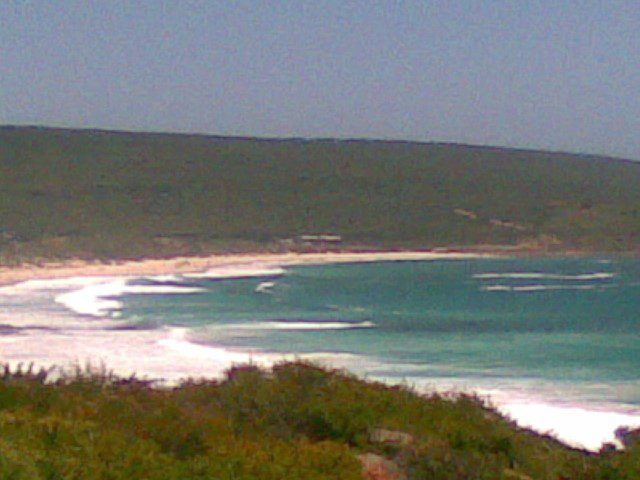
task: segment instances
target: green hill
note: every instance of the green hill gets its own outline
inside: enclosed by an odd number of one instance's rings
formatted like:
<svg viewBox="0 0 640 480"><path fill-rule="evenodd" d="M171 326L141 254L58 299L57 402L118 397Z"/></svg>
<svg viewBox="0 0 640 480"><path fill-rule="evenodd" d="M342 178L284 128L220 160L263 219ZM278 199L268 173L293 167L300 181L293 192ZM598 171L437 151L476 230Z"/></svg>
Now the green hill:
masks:
<svg viewBox="0 0 640 480"><path fill-rule="evenodd" d="M342 236L345 247L420 247L530 244L534 247L616 251L640 248L640 162L572 154L448 144L352 140L260 139L191 135L136 133L6 126L0 128L0 262L9 263L23 259L69 257L104 258L195 253L237 249L283 248L281 240L304 234L331 233Z"/></svg>

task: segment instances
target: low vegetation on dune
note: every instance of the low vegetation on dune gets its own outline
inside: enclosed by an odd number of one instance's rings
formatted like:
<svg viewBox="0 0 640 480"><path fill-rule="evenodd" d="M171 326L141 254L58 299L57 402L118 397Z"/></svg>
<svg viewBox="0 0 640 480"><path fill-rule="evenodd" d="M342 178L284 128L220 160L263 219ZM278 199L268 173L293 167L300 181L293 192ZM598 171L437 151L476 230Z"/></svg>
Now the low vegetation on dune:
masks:
<svg viewBox="0 0 640 480"><path fill-rule="evenodd" d="M84 371L49 381L44 373L5 370L0 379L0 479L237 479L492 479L637 479L640 475L640 445L635 443L633 431L625 436L626 451L605 450L596 456L570 449L549 438L520 429L471 396L421 396L407 388L366 382L340 371L328 370L304 362L283 363L265 371L250 365L232 368L222 381L186 381L173 388L152 388L149 382Z"/></svg>
<svg viewBox="0 0 640 480"><path fill-rule="evenodd" d="M73 258L105 260L228 252L374 248L378 249L501 246L538 250L639 251L640 242L640 163L600 157L460 145L401 142L234 138L0 126L0 266ZM596 455L568 448L551 438L520 429L473 396L419 395L410 389L367 382L346 373L294 361L263 370L251 365L232 368L223 380L187 380L175 387L157 387L151 382L83 369L54 378L46 372L0 369L0 480L109 479L209 479L213 480L350 479L390 480L415 479L639 479L640 473L640 432L620 431L625 450L606 448ZM330 245L309 243L304 238L331 238Z"/></svg>
<svg viewBox="0 0 640 480"><path fill-rule="evenodd" d="M421 248L490 245L520 245L532 249L638 250L640 238L640 163L594 156L449 144L354 140L265 139L0 126L0 263L8 264L29 260L77 257L106 259L300 247L289 242L303 235L334 234L342 238L341 248Z"/></svg>

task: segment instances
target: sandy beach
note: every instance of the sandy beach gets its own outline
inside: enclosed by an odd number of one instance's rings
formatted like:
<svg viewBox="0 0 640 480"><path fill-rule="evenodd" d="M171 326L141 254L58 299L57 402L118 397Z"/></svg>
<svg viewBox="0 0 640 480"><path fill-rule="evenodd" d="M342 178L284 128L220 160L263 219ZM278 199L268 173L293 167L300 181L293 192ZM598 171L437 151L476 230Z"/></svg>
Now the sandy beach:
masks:
<svg viewBox="0 0 640 480"><path fill-rule="evenodd" d="M213 268L255 264L285 266L336 263L350 263L392 261L418 261L452 259L489 258L495 255L480 253L416 251L396 251L384 252L348 252L260 254L256 253L205 256L201 257L178 257L167 259L150 259L104 263L75 260L64 262L54 262L37 265L26 264L18 267L0 267L0 285L8 285L29 280L68 278L72 277L161 275L177 273L190 273L204 271Z"/></svg>
<svg viewBox="0 0 640 480"><path fill-rule="evenodd" d="M445 369L443 374L411 373L416 367L414 363L405 371L405 362L387 363L382 353L379 356L336 347L331 343L298 353L294 346L291 352L276 351L257 344L248 346L225 344L217 340L227 328L230 337L278 335L278 332L303 337L308 343L314 334L337 340L342 332L356 339L360 330L364 333L384 330L385 313L377 317L348 317L353 308L363 308L370 299L349 299L339 315L334 310L327 314L331 322L315 315L288 318L276 308L272 317L221 324L224 328L217 330L213 322L204 323L204 329L181 321L141 324L140 328L126 316L127 308L135 308L135 302L154 294L161 305L168 305L168 295L186 303L191 296L206 292L208 279L253 278L255 283L247 282L247 297L269 299L277 281L270 277L284 275L287 266L408 261L466 260L505 257L506 266L501 270L493 263L485 270L465 270L463 281L450 290L452 296L482 295L483 302L497 301L499 305L506 294L512 298L534 300L533 295L568 293L603 295L611 290L608 282L620 281L620 274L608 263L587 260L583 270L565 272L561 264L548 271L539 265L509 264L518 261L518 254L476 251L366 251L366 252L248 253L102 263L78 261L0 268L0 301L5 301L0 311L0 348L4 361L13 366L27 361L46 368L54 365L69 367L87 362L106 365L118 375L125 377L134 373L170 386L185 378L220 378L231 365L253 363L267 367L284 360L305 359L393 384L405 380L405 374L422 393L440 389L445 392L473 392L522 425L540 432L550 432L570 446L597 451L603 442L616 442L614 432L621 425L640 425L640 418L631 405L623 408L602 402L557 401L556 384L549 383L544 391L540 382L528 390L527 379L513 386L508 378L496 378L496 383L477 381L472 377L452 382L446 366L427 358L423 364ZM495 349L505 351L504 359L498 354L497 362L509 362L508 351L519 336L514 333L507 342L495 339ZM454 335L443 348L448 348L444 363L456 361L454 346L464 340ZM133 306L124 304L125 294L135 299ZM526 348L535 332L515 349ZM438 292L437 281L423 291ZM468 345L478 347L482 333ZM467 268L454 262L445 268ZM463 315L454 304L455 319ZM338 304L338 300L326 300L323 304ZM631 389L625 382L611 383ZM393 322L402 321L402 316L393 316ZM563 339L560 331L552 338ZM536 286L517 282L536 282ZM386 330L397 336L397 330Z"/></svg>

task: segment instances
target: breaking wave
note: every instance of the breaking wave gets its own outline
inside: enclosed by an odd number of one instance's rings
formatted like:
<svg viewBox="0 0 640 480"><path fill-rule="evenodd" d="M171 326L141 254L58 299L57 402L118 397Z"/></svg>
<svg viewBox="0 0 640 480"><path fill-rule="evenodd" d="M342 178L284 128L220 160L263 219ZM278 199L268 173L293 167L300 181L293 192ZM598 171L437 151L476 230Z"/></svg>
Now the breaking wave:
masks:
<svg viewBox="0 0 640 480"><path fill-rule="evenodd" d="M375 328L376 325L370 321L355 322L335 321L315 321L311 322L299 321L262 321L262 322L231 324L226 324L220 327L208 327L211 328L220 328L226 330L330 330L353 329L358 329Z"/></svg>
<svg viewBox="0 0 640 480"><path fill-rule="evenodd" d="M370 321L365 321L356 323L348 322L305 322L279 321L273 321L271 322L260 322L254 325L250 328L269 330L269 329L278 330L328 330L353 329L374 328L375 324Z"/></svg>
<svg viewBox="0 0 640 480"><path fill-rule="evenodd" d="M148 294L155 295L178 294L191 294L203 292L203 288L185 286L169 285L131 285L128 278L119 278L106 283L91 283L78 290L74 290L59 295L55 298L56 302L81 315L86 315L96 317L118 316L123 305L119 297L126 294Z"/></svg>
<svg viewBox="0 0 640 480"><path fill-rule="evenodd" d="M498 273L492 272L473 275L473 278L482 280L503 279L541 279L564 280L574 280L579 281L600 280L609 279L614 277L616 273L604 272L599 272L584 274L569 275L563 274L542 273L538 272L520 272Z"/></svg>
<svg viewBox="0 0 640 480"><path fill-rule="evenodd" d="M271 289L275 286L275 282L271 282L269 281L267 282L263 282L258 285L255 290L255 292L260 293L271 293Z"/></svg>
<svg viewBox="0 0 640 480"><path fill-rule="evenodd" d="M489 285L481 288L481 290L491 292L501 291L512 292L533 292L542 291L565 290L594 290L603 288L602 286L590 285L521 285L517 286L503 285Z"/></svg>
<svg viewBox="0 0 640 480"><path fill-rule="evenodd" d="M273 277L279 277L286 273L283 268L276 266L252 265L239 266L217 267L203 272L189 273L182 275L186 278L194 279L217 280L239 279L248 278Z"/></svg>

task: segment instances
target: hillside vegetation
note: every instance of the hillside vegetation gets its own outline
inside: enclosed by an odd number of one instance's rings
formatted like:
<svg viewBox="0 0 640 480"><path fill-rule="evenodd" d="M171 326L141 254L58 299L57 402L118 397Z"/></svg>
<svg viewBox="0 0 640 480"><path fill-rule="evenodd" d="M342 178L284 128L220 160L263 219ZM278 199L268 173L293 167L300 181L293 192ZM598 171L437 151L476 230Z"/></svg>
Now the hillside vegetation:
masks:
<svg viewBox="0 0 640 480"><path fill-rule="evenodd" d="M634 250L640 247L640 163L590 156L447 144L428 144L404 142L233 138L191 135L135 133L26 127L1 127L0 132L0 262L5 263L41 258L115 258L184 253L287 248L281 240L304 234L327 233L342 235L345 247L409 248L453 247L524 244L534 248L598 250Z"/></svg>
<svg viewBox="0 0 640 480"><path fill-rule="evenodd" d="M370 479L513 479L520 480L543 479L637 479L640 475L640 447L632 431L625 435L625 452L605 451L596 456L572 450L550 439L515 427L473 397L421 397L408 389L364 382L352 376L303 363L285 363L265 372L250 365L231 369L223 381L188 381L172 389L155 389L137 379L119 379L104 373L78 372L52 383L45 382L46 375L6 371L0 378L0 478L20 480L57 479L200 479L205 480L360 479L364 477L358 457L376 455L393 463L388 476L364 475Z"/></svg>

